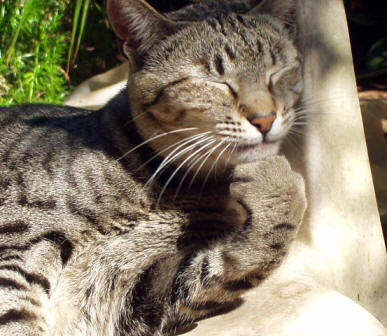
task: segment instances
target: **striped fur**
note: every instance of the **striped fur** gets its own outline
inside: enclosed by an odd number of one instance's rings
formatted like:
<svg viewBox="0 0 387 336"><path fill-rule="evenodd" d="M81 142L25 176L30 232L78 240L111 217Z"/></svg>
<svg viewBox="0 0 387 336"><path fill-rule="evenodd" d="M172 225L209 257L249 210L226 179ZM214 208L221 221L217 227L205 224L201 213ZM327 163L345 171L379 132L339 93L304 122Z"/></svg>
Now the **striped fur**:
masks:
<svg viewBox="0 0 387 336"><path fill-rule="evenodd" d="M240 294L261 282L279 265L296 234L305 209L303 178L292 171L285 158L273 156L296 118L293 108L301 89L299 58L288 29L290 4L283 7L280 0L273 1L276 6L255 7L255 1L237 2L199 2L174 13L160 15L141 0L108 0L109 14L117 34L126 41L124 50L132 59L133 72L128 81L128 87L99 111L94 112L65 106L25 105L0 109L0 335L56 336L117 335L143 336L172 334L177 326L240 305Z"/></svg>

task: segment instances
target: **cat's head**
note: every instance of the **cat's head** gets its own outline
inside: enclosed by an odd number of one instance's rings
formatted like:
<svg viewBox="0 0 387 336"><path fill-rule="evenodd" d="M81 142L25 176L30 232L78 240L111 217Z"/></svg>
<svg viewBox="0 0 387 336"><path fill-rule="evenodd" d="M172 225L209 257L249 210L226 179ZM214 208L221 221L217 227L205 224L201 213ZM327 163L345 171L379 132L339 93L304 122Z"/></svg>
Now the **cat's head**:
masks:
<svg viewBox="0 0 387 336"><path fill-rule="evenodd" d="M290 27L294 26L292 20L296 0L267 0L254 6L254 0L249 0L250 9L235 11L236 7L220 1L210 1L194 4L182 11L164 15L159 13L143 0L108 0L109 17L118 36L123 42L123 50L132 60L133 69L128 82L130 100L137 128L145 139L155 138L147 143L155 150L175 163L187 166L207 161L201 166L204 171L212 167L215 160L230 165L253 161L276 153L281 142L292 126L295 118L294 106L302 90L302 81L300 61Z"/></svg>

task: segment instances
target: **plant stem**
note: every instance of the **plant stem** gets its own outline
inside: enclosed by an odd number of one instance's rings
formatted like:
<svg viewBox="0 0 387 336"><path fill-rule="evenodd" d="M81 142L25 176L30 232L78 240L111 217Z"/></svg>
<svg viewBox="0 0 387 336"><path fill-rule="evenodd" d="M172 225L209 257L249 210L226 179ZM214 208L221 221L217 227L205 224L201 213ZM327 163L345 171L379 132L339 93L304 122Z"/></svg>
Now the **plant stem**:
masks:
<svg viewBox="0 0 387 336"><path fill-rule="evenodd" d="M24 3L21 18L16 30L13 34L11 41L10 47L8 48L6 64L8 66L9 63L13 53L21 28L27 15L29 11L29 6L32 2L34 0L24 0Z"/></svg>
<svg viewBox="0 0 387 336"><path fill-rule="evenodd" d="M76 5L73 18L73 23L71 39L67 60L66 73L69 74L69 71L71 59L74 47L75 39L77 31L79 18L81 9L82 1L83 0L76 0Z"/></svg>
<svg viewBox="0 0 387 336"><path fill-rule="evenodd" d="M73 58L72 63L74 63L78 53L80 45L80 43L84 34L84 29L86 24L88 11L89 9L90 4L90 0L85 0L83 8L83 10L80 28L78 36L77 43Z"/></svg>

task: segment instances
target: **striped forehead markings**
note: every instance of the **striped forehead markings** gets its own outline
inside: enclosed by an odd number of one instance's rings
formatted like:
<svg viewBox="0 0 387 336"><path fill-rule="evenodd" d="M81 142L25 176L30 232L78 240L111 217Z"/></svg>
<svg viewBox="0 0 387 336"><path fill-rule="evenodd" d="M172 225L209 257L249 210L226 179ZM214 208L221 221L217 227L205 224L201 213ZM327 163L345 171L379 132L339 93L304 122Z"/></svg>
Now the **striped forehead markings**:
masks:
<svg viewBox="0 0 387 336"><path fill-rule="evenodd" d="M224 49L230 60L234 60L236 57L236 56L234 52L228 44L225 44Z"/></svg>
<svg viewBox="0 0 387 336"><path fill-rule="evenodd" d="M219 75L224 75L225 71L223 63L223 59L221 55L220 54L216 54L218 55L215 55L214 62L215 68Z"/></svg>
<svg viewBox="0 0 387 336"><path fill-rule="evenodd" d="M151 106L156 104L159 100L163 94L164 90L165 90L170 87L172 87L190 78L188 77L184 77L177 80L171 82L167 84L159 90L155 97L151 102L145 103L142 105L143 109L145 109Z"/></svg>

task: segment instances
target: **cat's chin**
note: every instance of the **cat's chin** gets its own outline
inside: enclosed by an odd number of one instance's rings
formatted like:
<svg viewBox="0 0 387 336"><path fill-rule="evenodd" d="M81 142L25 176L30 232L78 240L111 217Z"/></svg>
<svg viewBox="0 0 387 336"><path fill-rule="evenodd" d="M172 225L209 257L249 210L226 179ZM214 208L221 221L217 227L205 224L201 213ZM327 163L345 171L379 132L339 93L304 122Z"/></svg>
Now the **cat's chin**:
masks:
<svg viewBox="0 0 387 336"><path fill-rule="evenodd" d="M255 146L243 147L236 151L234 160L236 164L239 164L253 162L263 159L269 156L275 155L278 153L280 146L280 142L273 142L271 143L262 143Z"/></svg>

